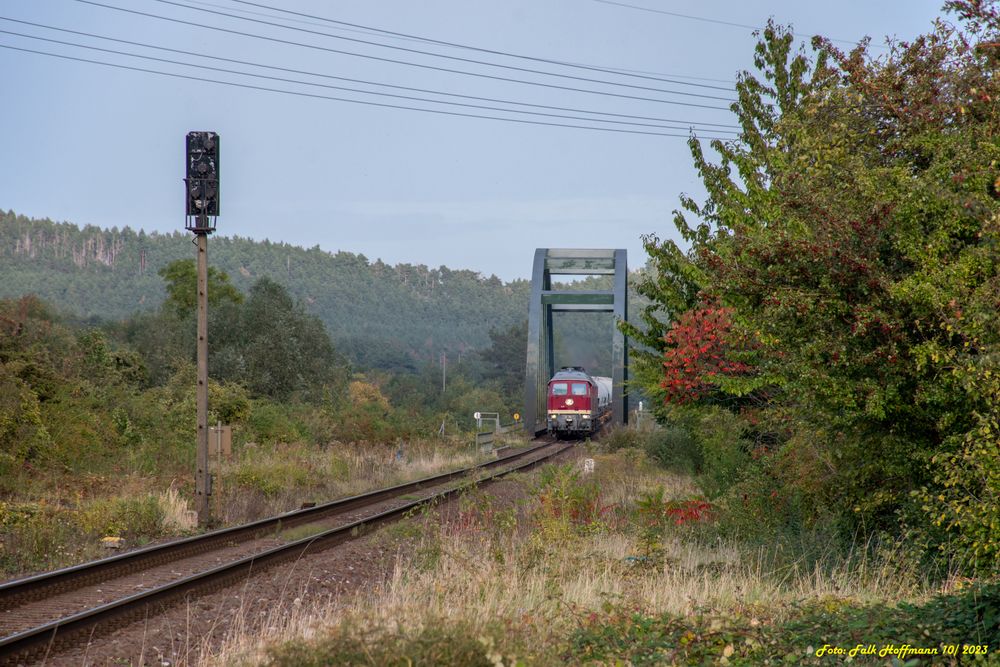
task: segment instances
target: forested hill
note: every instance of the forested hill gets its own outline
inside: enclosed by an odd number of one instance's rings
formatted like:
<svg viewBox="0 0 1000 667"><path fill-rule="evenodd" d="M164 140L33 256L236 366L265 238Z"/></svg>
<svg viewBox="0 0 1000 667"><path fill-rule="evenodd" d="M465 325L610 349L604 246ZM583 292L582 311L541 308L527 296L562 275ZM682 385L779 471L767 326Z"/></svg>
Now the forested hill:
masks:
<svg viewBox="0 0 1000 667"><path fill-rule="evenodd" d="M367 365L395 364L406 358L429 358L443 350L455 351L488 346L490 328L505 329L526 318L530 281L521 280L505 283L494 276L486 278L474 271L401 264L393 266L348 252L329 253L320 249L217 235L212 237L209 253L211 265L229 274L233 283L243 291L263 275L283 284L325 323L340 349ZM104 229L28 218L0 210L0 298L32 293L79 316L118 320L139 311L156 309L165 297L164 283L157 271L173 260L195 257L190 235L179 231L169 234L147 233L130 229Z"/></svg>

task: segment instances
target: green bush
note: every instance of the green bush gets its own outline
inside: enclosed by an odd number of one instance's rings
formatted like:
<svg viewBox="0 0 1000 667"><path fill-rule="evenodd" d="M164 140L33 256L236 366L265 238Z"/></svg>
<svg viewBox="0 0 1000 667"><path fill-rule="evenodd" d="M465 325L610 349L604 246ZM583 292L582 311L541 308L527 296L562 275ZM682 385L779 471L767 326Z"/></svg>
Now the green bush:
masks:
<svg viewBox="0 0 1000 667"><path fill-rule="evenodd" d="M609 452L614 452L623 449L635 448L640 449L644 448L644 444L645 434L627 427L615 426L608 429L599 441L602 448Z"/></svg>
<svg viewBox="0 0 1000 667"><path fill-rule="evenodd" d="M644 445L647 456L664 468L680 473L695 474L702 471L704 458L702 450L698 442L686 427L678 425L672 425L647 433Z"/></svg>
<svg viewBox="0 0 1000 667"><path fill-rule="evenodd" d="M663 468L677 472L691 474L699 472L702 466L702 454L699 443L692 435L690 429L685 425L676 424L654 429L641 431L626 427L617 427L609 429L600 439L600 447L605 451L614 452L626 449L638 449L644 451L649 458Z"/></svg>
<svg viewBox="0 0 1000 667"><path fill-rule="evenodd" d="M121 497L95 500L80 511L79 522L81 527L85 532L97 537L106 536L116 536L134 539L155 537L161 534L164 515L160 504L155 496L148 495L140 498L127 498Z"/></svg>
<svg viewBox="0 0 1000 667"><path fill-rule="evenodd" d="M248 424L250 432L248 436L251 440L264 444L291 443L303 440L307 435L298 423L292 419L287 409L282 406L261 400L254 402L249 413Z"/></svg>
<svg viewBox="0 0 1000 667"><path fill-rule="evenodd" d="M294 461L282 461L269 457L263 459L255 457L251 459L244 459L237 468L235 474L236 484L246 489L259 492L268 497L275 497L284 490L309 486L313 481L310 472L305 465Z"/></svg>
<svg viewBox="0 0 1000 667"><path fill-rule="evenodd" d="M741 439L745 423L736 415L723 409L711 407L703 410L698 420L697 439L701 462L701 471L698 477L699 484L709 498L717 498L737 482L741 473L751 462L748 444Z"/></svg>
<svg viewBox="0 0 1000 667"><path fill-rule="evenodd" d="M210 420L220 420L224 424L230 425L240 423L246 419L250 412L251 406L249 395L246 389L240 385L231 382L217 383L209 381L209 404L211 413Z"/></svg>

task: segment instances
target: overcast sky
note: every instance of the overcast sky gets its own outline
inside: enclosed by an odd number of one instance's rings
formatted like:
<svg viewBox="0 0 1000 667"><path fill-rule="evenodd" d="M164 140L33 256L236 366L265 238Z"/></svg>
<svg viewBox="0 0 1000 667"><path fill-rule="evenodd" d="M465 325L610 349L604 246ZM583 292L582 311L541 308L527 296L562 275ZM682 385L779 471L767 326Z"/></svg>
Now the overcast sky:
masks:
<svg viewBox="0 0 1000 667"><path fill-rule="evenodd" d="M0 48L0 123L3 133L0 167L0 209L76 223L167 231L183 228L183 137L189 130L215 130L222 136L220 233L361 253L374 260L466 268L508 279L529 276L535 247L625 247L632 267L645 263L640 235L674 236L671 215L680 192L701 193L684 138L693 124L702 136L733 122L726 99L737 72L752 67L753 27L771 18L791 24L804 39L817 33L848 42L870 34L879 45L887 34L906 39L927 30L939 12L940 0L741 1L689 0L260 0L254 5L231 0L94 0L102 4L198 24L190 25L71 0L0 0L0 45L195 77L189 80ZM656 136L475 119L228 86L219 81L325 96L461 113L681 136ZM528 115L349 92L326 85L581 118ZM548 60L628 70L644 79L420 41L414 36ZM11 32L187 63L178 65L15 36ZM265 79L203 69L199 64L320 85ZM544 84L536 85L435 70L430 66ZM498 67L400 50L409 49L509 66ZM134 42L139 46L49 29L55 27ZM413 36L385 34L324 19Z"/></svg>

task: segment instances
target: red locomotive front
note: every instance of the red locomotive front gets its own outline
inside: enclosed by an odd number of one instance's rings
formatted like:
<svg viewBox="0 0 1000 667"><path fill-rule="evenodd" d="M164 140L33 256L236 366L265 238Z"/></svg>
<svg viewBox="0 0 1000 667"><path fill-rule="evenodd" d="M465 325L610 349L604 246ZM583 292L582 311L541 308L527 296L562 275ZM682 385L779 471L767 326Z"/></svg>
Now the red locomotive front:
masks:
<svg viewBox="0 0 1000 667"><path fill-rule="evenodd" d="M610 387L610 380L603 378L593 378L580 367L567 367L554 374L549 383L547 397L547 423L549 431L559 435L586 435L595 432L605 417L609 401L602 400L602 388L598 382L606 381Z"/></svg>

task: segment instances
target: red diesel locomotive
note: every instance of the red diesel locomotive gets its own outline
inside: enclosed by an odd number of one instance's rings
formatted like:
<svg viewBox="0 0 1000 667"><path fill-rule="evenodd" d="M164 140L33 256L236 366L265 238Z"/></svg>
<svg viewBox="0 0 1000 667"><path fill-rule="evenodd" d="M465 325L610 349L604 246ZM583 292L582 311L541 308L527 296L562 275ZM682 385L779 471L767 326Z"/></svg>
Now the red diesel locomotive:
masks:
<svg viewBox="0 0 1000 667"><path fill-rule="evenodd" d="M558 437L582 437L594 434L611 415L611 396L612 382L610 378L591 376L582 367L564 367L554 374L548 384L547 399L547 430Z"/></svg>

